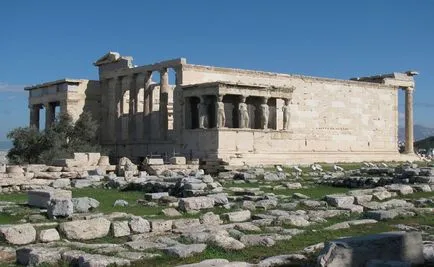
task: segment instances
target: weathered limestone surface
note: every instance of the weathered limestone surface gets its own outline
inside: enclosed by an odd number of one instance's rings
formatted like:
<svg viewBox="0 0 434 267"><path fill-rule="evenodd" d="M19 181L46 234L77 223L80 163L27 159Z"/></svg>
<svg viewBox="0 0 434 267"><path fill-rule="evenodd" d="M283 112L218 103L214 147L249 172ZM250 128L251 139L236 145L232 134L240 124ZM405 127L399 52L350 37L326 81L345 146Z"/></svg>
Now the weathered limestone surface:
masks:
<svg viewBox="0 0 434 267"><path fill-rule="evenodd" d="M71 199L72 197L72 192L67 190L32 190L27 193L28 197L28 205L36 207L45 208L47 208L49 204L52 199Z"/></svg>
<svg viewBox="0 0 434 267"><path fill-rule="evenodd" d="M45 229L41 230L38 237L41 242L51 242L60 240L60 236L57 230L53 228L49 229Z"/></svg>
<svg viewBox="0 0 434 267"><path fill-rule="evenodd" d="M188 198L184 198L179 201L179 206L181 210L187 211L194 210L198 210L212 208L214 205L214 199L207 197L192 197Z"/></svg>
<svg viewBox="0 0 434 267"><path fill-rule="evenodd" d="M36 231L34 227L30 224L20 224L16 225L2 225L0 228L0 232L2 239L8 243L15 245L22 245L31 243L35 241L36 239Z"/></svg>
<svg viewBox="0 0 434 267"><path fill-rule="evenodd" d="M105 237L109 233L111 222L104 218L94 218L96 219L84 220L76 220L74 221L61 223L59 226L60 231L69 239L76 240L86 240Z"/></svg>
<svg viewBox="0 0 434 267"><path fill-rule="evenodd" d="M390 232L388 233L378 234L361 237L339 239L328 243L318 258L318 266L325 267L341 267L362 266L370 260L404 261L413 264L420 264L424 263L424 259L422 249L422 238L420 232Z"/></svg>
<svg viewBox="0 0 434 267"><path fill-rule="evenodd" d="M181 58L135 67L131 57L120 56L117 52L110 52L95 62L99 72L99 81L65 79L28 87L29 95L30 124L39 127L39 110L45 108L47 127L53 123L55 106L60 106L60 111L70 113L75 121L84 110L90 111L95 120L101 121L100 141L103 146L115 152L117 158L128 156L136 161L146 159L154 161L152 153L158 150L159 155L174 153L171 162L175 164L185 164L183 156L206 160L205 165L215 168L222 161L233 165L254 164L277 164L350 161L415 159L413 144L413 98L416 72L398 73L344 80L188 64L186 59ZM399 155L397 147L398 89L405 89L406 155ZM102 165L97 154L83 153L74 155L74 159L59 161L58 165L70 167L92 165L109 166L105 159ZM169 70L175 71L175 84L169 84ZM152 79L153 73L160 76L159 82L155 83ZM159 164L164 163L160 157Z"/></svg>

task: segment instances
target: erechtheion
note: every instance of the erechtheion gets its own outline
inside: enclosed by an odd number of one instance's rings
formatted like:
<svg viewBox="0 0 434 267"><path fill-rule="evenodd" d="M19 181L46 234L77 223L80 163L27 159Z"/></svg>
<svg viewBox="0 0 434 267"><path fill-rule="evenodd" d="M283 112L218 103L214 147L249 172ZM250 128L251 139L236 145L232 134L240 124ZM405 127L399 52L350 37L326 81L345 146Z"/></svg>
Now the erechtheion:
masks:
<svg viewBox="0 0 434 267"><path fill-rule="evenodd" d="M285 164L319 162L400 160L414 158L413 145L413 112L414 72L396 73L343 80L188 64L185 58L164 61L148 65L133 66L132 59L111 51L93 63L99 70L99 80L64 79L28 87L29 94L30 124L39 127L40 108L45 108L46 127L54 122L56 106L60 107L59 112L69 112L75 121L83 111L89 111L100 124L100 143L111 150L116 157L126 156L137 161L152 155L170 155L177 154L207 162L225 162L232 165ZM405 90L405 121L406 145L404 154L398 153L398 93L400 89Z"/></svg>

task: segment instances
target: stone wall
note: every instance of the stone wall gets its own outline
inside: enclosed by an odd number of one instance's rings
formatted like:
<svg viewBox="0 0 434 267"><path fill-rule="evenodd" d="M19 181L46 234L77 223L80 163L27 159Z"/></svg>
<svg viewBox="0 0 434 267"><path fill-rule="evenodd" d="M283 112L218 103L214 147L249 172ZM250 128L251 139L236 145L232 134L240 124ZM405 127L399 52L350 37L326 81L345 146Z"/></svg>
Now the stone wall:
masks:
<svg viewBox="0 0 434 267"><path fill-rule="evenodd" d="M131 57L124 57L112 51L94 63L99 69L100 81L64 79L30 88L30 121L39 122L39 108L48 106L47 118L52 121L55 106L60 105L76 119L83 110L89 110L101 123L100 141L104 147L111 150L116 158L127 156L136 161L150 155L183 154L188 157L199 158L222 159L233 164L290 163L305 163L323 161L398 160L405 159L398 153L397 140L398 118L398 89L406 89L406 145L407 160L415 157L412 147L412 104L415 72L397 73L343 80L187 64L184 58L169 60L141 66L134 66ZM217 126L216 108L219 104L225 111L225 124ZM169 85L169 71L175 72L175 80ZM284 118L290 117L289 124L284 124ZM39 96L41 86L46 91ZM153 74L161 78L153 81ZM205 115L207 120L204 126Z"/></svg>
<svg viewBox="0 0 434 267"><path fill-rule="evenodd" d="M290 162L303 160L314 161L328 161L338 159L342 161L358 161L359 157L370 158L376 157L380 160L395 159L399 158L397 144L398 114L397 110L398 102L398 87L380 84L280 74L200 66L190 65L183 65L183 84L192 84L221 81L244 84L263 85L270 87L295 86L290 105L290 120L289 131L267 131L248 129L225 129L219 131L218 144L218 156L229 161L236 162L235 158L244 158L248 163L252 158L256 158L255 163L268 159L272 162L280 158L283 162ZM277 129L281 129L282 119L280 112L283 101L277 100Z"/></svg>

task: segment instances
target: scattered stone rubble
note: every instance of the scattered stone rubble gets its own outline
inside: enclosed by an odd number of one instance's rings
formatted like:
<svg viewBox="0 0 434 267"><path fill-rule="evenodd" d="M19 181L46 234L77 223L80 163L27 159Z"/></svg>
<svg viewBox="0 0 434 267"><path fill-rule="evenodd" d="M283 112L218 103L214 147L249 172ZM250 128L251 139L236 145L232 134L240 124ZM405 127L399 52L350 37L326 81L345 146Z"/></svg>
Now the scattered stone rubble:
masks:
<svg viewBox="0 0 434 267"><path fill-rule="evenodd" d="M415 166L400 168L361 169L356 171L346 171L338 168L328 173L315 166L315 171L305 174L299 171L284 173L282 169L268 172L262 168L247 168L243 170L221 173L216 178L205 174L196 166L187 166L183 159L172 159L173 165L166 167L156 160L155 168L152 160L147 160L146 171L123 157L117 166L108 165L107 158L87 153L87 157L78 154L73 160L59 160L57 168L28 166L26 170L17 166L9 166L3 179L25 179L51 181L43 186L31 184L17 185L19 189L28 191L28 206L40 209L40 214L33 214L19 224L0 226L0 237L7 245L0 249L1 261L15 261L19 264L33 266L43 263L54 263L61 260L80 266L128 265L133 262L167 255L182 258L201 253L209 246L217 247L229 251L238 251L253 246L264 246L264 254L278 242L288 240L307 231L334 231L373 224L399 217L408 217L434 212L434 197L423 199L405 199L416 192L431 192L434 188L434 168L419 168ZM427 234L423 229L405 226L396 226L401 232L380 234L359 238L345 238L326 243L314 244L296 253L265 258L256 264L215 259L185 266L267 266L308 265L314 255L319 255L317 265L322 267L343 266L380 266L379 264L399 264L394 266L406 266L413 264L434 263L434 236ZM164 218L142 217L120 212L105 214L94 212L100 204L96 196L73 198L70 187L97 186L119 190L142 190L145 204L163 206ZM353 189L343 194L328 194L322 199L312 199L308 192L304 194L282 195L264 192L271 190L294 190L310 188L315 183L349 187ZM371 178L376 175L389 179L387 183L380 182L355 184L342 182L362 174ZM95 241L106 237L117 239L119 243L85 243L90 240ZM87 175L66 179L64 173L83 172L84 165L87 169ZM340 222L317 229L331 219L340 219ZM0 206L2 211L17 204L4 202ZM258 183L260 187L244 187L249 183ZM43 222L32 222L39 216L46 218ZM38 177L54 177L54 170L58 178L33 178ZM302 177L311 177L306 182Z"/></svg>

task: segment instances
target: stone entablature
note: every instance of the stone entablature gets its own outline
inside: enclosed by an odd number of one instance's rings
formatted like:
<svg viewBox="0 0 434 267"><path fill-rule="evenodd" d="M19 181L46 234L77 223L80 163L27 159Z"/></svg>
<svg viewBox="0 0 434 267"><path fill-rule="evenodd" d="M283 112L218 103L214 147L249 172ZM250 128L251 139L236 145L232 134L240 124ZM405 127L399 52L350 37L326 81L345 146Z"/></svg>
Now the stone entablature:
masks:
<svg viewBox="0 0 434 267"><path fill-rule="evenodd" d="M84 110L91 112L94 119L99 120L99 107L98 103L100 98L99 81L95 81L82 79L63 79L27 87L24 89L29 92L30 124L38 128L40 127L40 110L45 108L45 128L49 127L55 120L56 114L56 107L59 107L59 112L68 112L75 122Z"/></svg>
<svg viewBox="0 0 434 267"><path fill-rule="evenodd" d="M284 112L278 117L283 117L286 123L282 129L287 129L289 118L289 109L288 105L295 87L283 87L279 88L253 85L228 83L224 82L213 82L208 83L182 86L184 99L183 103L189 103L185 107L185 120L184 124L186 129L203 128L223 128L228 127L232 128L275 129L277 128L277 113ZM281 106L276 106L277 99L283 99L284 103L288 103ZM231 117L235 109L238 116ZM198 122L195 121L194 117L198 117Z"/></svg>
<svg viewBox="0 0 434 267"><path fill-rule="evenodd" d="M142 159L149 155L182 154L188 157L215 160L222 159L231 163L253 164L265 162L264 157L270 162L299 162L307 158L311 161L359 161L373 155L380 160L399 160L397 132L398 128L398 89L406 89L406 126L407 154L413 157L412 138L413 117L412 104L415 72L398 73L344 80L188 64L184 57L141 66L134 66L132 57L122 56L115 52L109 52L94 63L99 69L99 95L98 111L101 128L100 139L102 145L113 151L117 157L127 156L133 159ZM158 75L159 79L153 80L154 75Z"/></svg>

